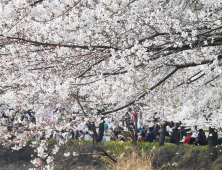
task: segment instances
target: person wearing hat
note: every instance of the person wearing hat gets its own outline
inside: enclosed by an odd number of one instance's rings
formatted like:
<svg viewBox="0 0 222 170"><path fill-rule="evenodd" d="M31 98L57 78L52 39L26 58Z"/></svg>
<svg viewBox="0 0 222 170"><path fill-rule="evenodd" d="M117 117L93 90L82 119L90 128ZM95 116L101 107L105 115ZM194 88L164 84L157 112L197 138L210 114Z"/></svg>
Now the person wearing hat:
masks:
<svg viewBox="0 0 222 170"><path fill-rule="evenodd" d="M183 143L184 144L185 144L189 145L189 141L191 137L192 132L190 130L189 132L188 130L187 135Z"/></svg>

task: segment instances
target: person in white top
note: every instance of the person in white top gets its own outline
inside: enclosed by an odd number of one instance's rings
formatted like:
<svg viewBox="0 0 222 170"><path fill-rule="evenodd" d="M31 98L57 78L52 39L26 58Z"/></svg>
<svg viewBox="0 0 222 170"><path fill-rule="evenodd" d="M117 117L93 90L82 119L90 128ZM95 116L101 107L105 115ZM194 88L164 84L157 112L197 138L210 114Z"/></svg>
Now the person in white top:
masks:
<svg viewBox="0 0 222 170"><path fill-rule="evenodd" d="M112 121L112 119L108 114L107 116L104 120L107 125L109 126L109 125Z"/></svg>
<svg viewBox="0 0 222 170"><path fill-rule="evenodd" d="M138 120L139 130L141 130L141 133L144 129L144 125L142 115L142 114L141 112L139 119Z"/></svg>
<svg viewBox="0 0 222 170"><path fill-rule="evenodd" d="M84 137L84 140L93 140L92 136L87 132L89 131L87 131Z"/></svg>

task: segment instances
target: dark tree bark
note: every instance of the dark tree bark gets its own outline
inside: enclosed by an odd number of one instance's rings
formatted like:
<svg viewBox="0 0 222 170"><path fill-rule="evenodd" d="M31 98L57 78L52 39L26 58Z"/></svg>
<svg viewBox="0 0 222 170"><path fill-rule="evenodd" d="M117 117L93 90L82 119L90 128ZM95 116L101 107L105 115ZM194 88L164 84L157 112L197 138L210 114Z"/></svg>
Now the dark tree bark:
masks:
<svg viewBox="0 0 222 170"><path fill-rule="evenodd" d="M93 133L93 143L97 143L97 135L98 137L96 130L95 123L93 122L91 122L91 126Z"/></svg>
<svg viewBox="0 0 222 170"><path fill-rule="evenodd" d="M184 139L183 138L183 133L184 127L181 127L180 130L180 140Z"/></svg>
<svg viewBox="0 0 222 170"><path fill-rule="evenodd" d="M174 125L175 128L173 130L173 137L175 141L175 142L178 146L180 143L180 139L181 133L179 136L178 133L179 132L178 127L180 126L181 122L174 124L175 126Z"/></svg>
<svg viewBox="0 0 222 170"><path fill-rule="evenodd" d="M78 129L75 134L75 137L74 138L79 140L80 135Z"/></svg>
<svg viewBox="0 0 222 170"><path fill-rule="evenodd" d="M130 120L128 119L126 119L126 127L128 128L130 125Z"/></svg>
<svg viewBox="0 0 222 170"><path fill-rule="evenodd" d="M135 140L137 140L137 127L138 117L138 113L135 113Z"/></svg>
<svg viewBox="0 0 222 170"><path fill-rule="evenodd" d="M185 135L186 137L186 132L183 126L182 126L180 130L180 140L182 140Z"/></svg>
<svg viewBox="0 0 222 170"><path fill-rule="evenodd" d="M104 123L105 122L99 124L99 134L97 138L97 142L101 142L103 138L104 134Z"/></svg>
<svg viewBox="0 0 222 170"><path fill-rule="evenodd" d="M75 138L75 134L74 131L72 131L70 132L71 136L71 139L74 139ZM53 136L53 134L51 134L50 137L51 139Z"/></svg>
<svg viewBox="0 0 222 170"><path fill-rule="evenodd" d="M165 122L162 126L161 131L159 142L159 146L165 145L164 144L166 131L166 126L167 126Z"/></svg>
<svg viewBox="0 0 222 170"><path fill-rule="evenodd" d="M166 122L162 125L161 132L159 142L159 146L160 146L164 145L165 137L167 132L166 131L166 126L170 126L171 129L174 125L174 123L172 122Z"/></svg>
<svg viewBox="0 0 222 170"><path fill-rule="evenodd" d="M216 146L218 143L218 136L216 131L215 133L215 129L210 127L209 128L209 132L208 143L209 147Z"/></svg>
<svg viewBox="0 0 222 170"><path fill-rule="evenodd" d="M180 143L180 139L178 135L178 130L177 129L173 129L173 137L174 139L176 144L179 145Z"/></svg>

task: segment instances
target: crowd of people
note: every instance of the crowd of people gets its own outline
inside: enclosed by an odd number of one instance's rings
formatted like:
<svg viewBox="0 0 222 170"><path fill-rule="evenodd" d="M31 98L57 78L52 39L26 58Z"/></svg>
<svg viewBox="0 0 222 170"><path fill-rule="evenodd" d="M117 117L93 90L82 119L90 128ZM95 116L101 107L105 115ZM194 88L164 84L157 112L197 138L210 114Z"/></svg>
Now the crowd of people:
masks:
<svg viewBox="0 0 222 170"><path fill-rule="evenodd" d="M130 132L128 127L131 127L133 129L137 142L159 142L161 134L161 129L162 131L161 125L158 124L158 119L155 117L156 113L154 113L154 120L155 124L149 127L144 123L143 115L141 111L137 108L132 109L130 107L123 118L122 122L124 121L125 125L122 123L122 126L120 126L120 121L112 118L109 116L103 117L104 127L104 135L102 141L119 140L125 141L128 140L132 140L132 131ZM183 135L183 139L179 141L181 143L189 145L193 144L198 145L207 145L209 137L206 137L205 133L202 128L197 131L192 131L188 127ZM19 120L21 121L20 124L29 124L30 122L35 124L36 120L35 113L29 110L18 115L15 111L10 118L7 115L3 114L2 118L5 118L8 123L7 130L9 133L13 133L14 124L12 122ZM77 131L69 131L69 139L89 140L93 140L93 136L91 127L87 123L83 126L83 130ZM168 142L172 143L176 143L173 134L172 128L167 127L167 131L165 135L168 136L169 140ZM65 131L63 129L61 132L57 131L56 135L51 134L50 138L63 139L62 133ZM176 128L176 133L179 139L181 139L180 131ZM45 139L44 133L35 137L41 139ZM218 144L221 145L222 143L222 137L218 137ZM16 136L12 135L9 139L13 139ZM137 119L137 128L135 122ZM135 134L136 128L137 132Z"/></svg>
<svg viewBox="0 0 222 170"><path fill-rule="evenodd" d="M105 131L104 134L103 141L110 140L121 140L123 141L128 140L132 140L132 132L130 132L128 127L131 127L134 131L134 133L136 129L136 125L135 121L137 120L137 133L135 133L135 137L138 142L142 141L155 142L159 142L159 139L161 131L161 126L159 126L157 122L159 120L155 119L154 120L156 123L152 126L148 127L144 122L143 115L139 108L135 107L136 108L129 108L125 115L122 119L122 126L120 126L121 123L117 120L116 119L112 119L108 114L108 116L104 118L104 127ZM154 113L154 117L152 118L155 118L156 113ZM136 120L136 116L138 116L137 118ZM85 138L80 138L83 139Z"/></svg>
<svg viewBox="0 0 222 170"><path fill-rule="evenodd" d="M193 145L191 144L198 145L208 145L209 137L206 136L204 131L203 129L199 129L198 131L195 130L191 131L191 129L187 129L186 133L182 140L180 140L180 144L181 143L189 145ZM149 133L146 132L146 130L141 133L137 140L137 142L142 142L140 141L149 142L159 142L160 134L161 129L157 130L154 129L156 129L155 126L158 127L160 127L156 123L153 129L155 130L152 130L152 128L149 128ZM171 130L168 134L168 135L170 138L169 143L175 143L175 139L174 139L172 131ZM222 145L222 136L221 133L218 137L217 145ZM178 130L176 131L179 139L180 139L180 133Z"/></svg>
<svg viewBox="0 0 222 170"><path fill-rule="evenodd" d="M157 122L154 125L149 127L145 126L143 119L142 113L140 111L138 115L137 113L138 119L137 128L137 132L135 135L137 142L159 142L161 134L162 126L158 124L158 120L153 120ZM209 135L207 138L203 129L195 130L191 131L191 129L190 128L186 128L184 134L180 134L180 130L179 129L175 129L177 136L178 134L178 139L181 139L180 135L182 135L183 139L179 142L185 144L190 145L194 144L197 145L208 145ZM127 128L123 128L118 125L114 129L110 128L109 129L109 125L112 121L112 117L111 119L108 115L106 119L105 117L105 127L106 131L110 131L109 135L112 137L108 139L111 140L126 140L125 136L124 138L124 133L129 130ZM131 127L135 130L135 121L130 122L129 120L135 120L136 115L135 113L132 109L128 109L130 110L125 114L124 120L129 123ZM165 135L168 136L169 140L168 142L171 143L176 143L173 135L173 131L172 128L167 127L167 131ZM222 136L218 136L218 145L222 145Z"/></svg>
<svg viewBox="0 0 222 170"><path fill-rule="evenodd" d="M185 138L183 142L183 144L192 145L190 144L201 145L208 145L209 135L207 138L204 131L202 130L204 129L200 129L197 131L189 131L187 132L187 136ZM222 138L219 138L218 141L218 145L221 145L221 142Z"/></svg>

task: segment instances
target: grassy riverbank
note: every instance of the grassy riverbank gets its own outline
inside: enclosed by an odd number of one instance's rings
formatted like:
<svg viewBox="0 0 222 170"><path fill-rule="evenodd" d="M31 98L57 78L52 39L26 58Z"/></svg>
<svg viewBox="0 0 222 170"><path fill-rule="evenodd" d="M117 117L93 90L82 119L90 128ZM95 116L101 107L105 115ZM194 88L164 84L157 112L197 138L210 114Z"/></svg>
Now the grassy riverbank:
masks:
<svg viewBox="0 0 222 170"><path fill-rule="evenodd" d="M107 159L107 157L95 156L90 155L86 156L74 157L73 156L67 157L64 156L64 152L71 152L76 151L76 147L80 149L82 153L98 153L99 151L93 146L92 142L82 140L80 144L79 141L71 141L73 142L68 142L68 144L61 147L57 155L55 155L55 169L61 170L84 169L123 169L129 165L133 169L134 168L138 169L141 167L133 167L134 163L136 165L147 166L147 169L152 167L155 169L160 169L160 168L168 170L173 169L187 170L188 169L214 170L218 170L222 169L222 146L213 147L210 149L206 146L199 146L181 145L177 146L173 144L166 143L164 146L160 147L159 148L158 143L151 143L145 142L137 143L137 147L133 147L130 142L122 142L118 141L104 142L98 144L103 148L112 156L118 160L118 164L114 164ZM22 149L18 151L13 151L10 149L5 149L2 145L0 148L0 169L8 170L12 170L16 169L25 170L33 167L33 165L29 162L37 156L33 147L27 146ZM55 140L48 141L49 145L49 149L56 144ZM74 142L75 148L73 145Z"/></svg>

